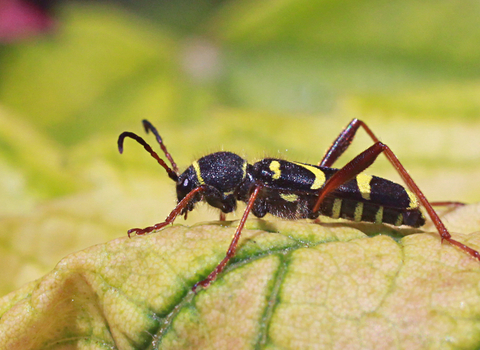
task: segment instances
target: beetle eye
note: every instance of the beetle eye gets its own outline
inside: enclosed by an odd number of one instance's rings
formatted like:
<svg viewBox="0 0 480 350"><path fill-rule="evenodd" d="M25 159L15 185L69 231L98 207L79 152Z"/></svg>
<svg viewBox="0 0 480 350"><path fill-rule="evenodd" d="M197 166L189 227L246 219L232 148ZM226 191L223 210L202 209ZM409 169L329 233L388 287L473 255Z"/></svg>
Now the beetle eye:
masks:
<svg viewBox="0 0 480 350"><path fill-rule="evenodd" d="M187 187L188 185L188 179L186 178L183 183L183 187Z"/></svg>

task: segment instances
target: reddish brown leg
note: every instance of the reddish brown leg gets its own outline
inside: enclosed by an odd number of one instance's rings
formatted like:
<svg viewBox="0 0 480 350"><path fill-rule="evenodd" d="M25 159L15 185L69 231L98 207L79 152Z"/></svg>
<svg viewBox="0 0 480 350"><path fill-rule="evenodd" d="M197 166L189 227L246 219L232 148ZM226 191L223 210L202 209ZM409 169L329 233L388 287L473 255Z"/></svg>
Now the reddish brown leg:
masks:
<svg viewBox="0 0 480 350"><path fill-rule="evenodd" d="M155 225L144 228L143 229L139 228L135 228L128 230L128 236L130 237L133 232L137 235L143 235L162 228L174 222L175 218L177 217L193 198L195 195L204 191L207 189L207 185L201 185L188 193L177 205L167 217L164 222L155 224Z"/></svg>
<svg viewBox="0 0 480 350"><path fill-rule="evenodd" d="M408 187L417 197L428 213L439 233L442 239L447 241L465 251L480 261L480 253L465 245L453 239L441 220L429 202L390 148L379 141L366 125L362 122L358 121L367 131L376 143L360 154L342 168L327 181L319 193L319 197L316 204L313 209L313 212L318 211L323 200L327 195L343 184L352 179L367 168L373 163L380 153L384 152L388 159L397 170Z"/></svg>
<svg viewBox="0 0 480 350"><path fill-rule="evenodd" d="M320 206L326 196L342 185L351 180L371 165L382 151L384 151L383 147L386 146L378 142L361 153L339 170L332 176L326 182L319 192L319 196L315 205L312 211L317 212L320 208Z"/></svg>
<svg viewBox="0 0 480 350"><path fill-rule="evenodd" d="M207 278L195 284L192 289L195 293L198 287L201 286L205 288L209 286L224 269L227 264L231 258L235 255L236 250L242 230L246 222L248 216L253 207L255 201L259 193L263 186L257 183L253 192L250 197L243 215L236 230L225 257L217 266L208 276Z"/></svg>
<svg viewBox="0 0 480 350"><path fill-rule="evenodd" d="M322 160L319 164L320 166L331 167L336 160L343 154L350 145L359 127L362 126L363 122L357 119L353 119L345 128L336 139L332 144L325 154ZM372 133L370 136L374 139L375 142L378 141ZM368 129L366 132L370 134Z"/></svg>
<svg viewBox="0 0 480 350"><path fill-rule="evenodd" d="M226 220L226 216L225 213L221 212L220 211L219 220L220 221L222 222Z"/></svg>
<svg viewBox="0 0 480 350"><path fill-rule="evenodd" d="M462 202L452 201L441 201L437 202L431 202L429 203L433 206L439 206L456 207L465 206L466 204Z"/></svg>

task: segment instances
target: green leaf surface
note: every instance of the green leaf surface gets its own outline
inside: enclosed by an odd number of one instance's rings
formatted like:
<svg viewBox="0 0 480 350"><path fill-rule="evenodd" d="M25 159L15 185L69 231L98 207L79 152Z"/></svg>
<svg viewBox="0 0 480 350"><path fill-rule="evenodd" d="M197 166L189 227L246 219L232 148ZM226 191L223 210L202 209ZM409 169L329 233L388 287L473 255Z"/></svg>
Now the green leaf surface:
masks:
<svg viewBox="0 0 480 350"><path fill-rule="evenodd" d="M144 227L163 220L175 204L175 188L162 169L140 147L129 140L122 156L116 151L116 139L122 130L137 132L153 144L151 135L144 136L139 120L149 118L159 130L181 170L202 155L219 150L232 150L251 162L267 156L317 164L338 133L354 117L361 118L395 152L429 200L480 201L480 176L479 19L480 9L477 1L390 1L336 2L295 0L210 2L195 1L158 2L165 11L157 18L150 7L148 19L111 4L67 2L55 12L59 27L51 35L0 47L0 265L4 267L0 279L0 295L6 295L1 302L0 339L17 343L17 348L71 348L150 347L197 348L215 342L266 348L306 347L373 348L376 340L379 348L478 348L476 325L476 263L465 254L441 242L436 233L399 237L414 230L324 220L324 225L250 220L241 248L229 271L207 290L194 297L189 288L212 270L225 253L233 228L214 226L177 227L143 238L125 239L127 228ZM459 240L478 248L479 213L477 204L442 213L442 218ZM402 183L392 166L382 157L366 172ZM338 167L372 144L361 130ZM185 225L218 219L218 213L199 205ZM227 219L231 221L243 213L241 208ZM435 232L430 222L422 229ZM294 275L309 281L292 280Z"/></svg>
<svg viewBox="0 0 480 350"><path fill-rule="evenodd" d="M176 226L142 237L120 238L67 256L46 276L1 299L0 349L61 349L74 348L97 349L107 348L128 349L208 349L213 348L248 349L262 348L269 349L341 349L345 348L378 349L474 349L480 345L480 264L462 251L442 242L436 233L416 233L394 240L391 233L401 236L412 231L399 229L381 230L386 226L378 225L374 236L365 234L373 225L333 221L320 224L282 221L250 220L242 235L240 249L228 268L210 287L195 294L191 290L193 284L206 276L223 257L236 225L203 224L192 227ZM477 220L470 223L476 232L468 234L454 234L454 238L480 250L480 226ZM452 218L474 212L478 216L480 205L471 205L453 211L448 215Z"/></svg>

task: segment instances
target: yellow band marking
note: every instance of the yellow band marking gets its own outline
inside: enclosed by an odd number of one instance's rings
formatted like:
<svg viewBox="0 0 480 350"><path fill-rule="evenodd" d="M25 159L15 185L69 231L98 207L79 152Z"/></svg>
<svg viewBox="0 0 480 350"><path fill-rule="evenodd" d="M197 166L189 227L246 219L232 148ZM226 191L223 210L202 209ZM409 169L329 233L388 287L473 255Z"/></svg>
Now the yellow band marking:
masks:
<svg viewBox="0 0 480 350"><path fill-rule="evenodd" d="M280 196L282 199L288 202L294 202L298 200L298 195L294 194L287 194L281 193Z"/></svg>
<svg viewBox="0 0 480 350"><path fill-rule="evenodd" d="M361 221L362 220L363 208L363 204L362 202L358 202L356 205L354 215L354 221L357 222Z"/></svg>
<svg viewBox="0 0 480 350"><path fill-rule="evenodd" d="M382 223L383 221L383 213L384 209L383 206L380 206L375 216L375 223Z"/></svg>
<svg viewBox="0 0 480 350"><path fill-rule="evenodd" d="M326 180L326 177L322 170L313 166L305 164L294 162L296 164L306 169L312 173L314 174L315 179L313 183L309 188L313 190L321 188L324 184Z"/></svg>
<svg viewBox="0 0 480 350"><path fill-rule="evenodd" d="M272 178L275 180L279 179L281 175L280 164L278 161L275 160L270 163L269 168L273 173Z"/></svg>
<svg viewBox="0 0 480 350"><path fill-rule="evenodd" d="M246 177L247 163L245 160L242 166L242 173L243 171L242 179L244 179Z"/></svg>
<svg viewBox="0 0 480 350"><path fill-rule="evenodd" d="M201 172L200 167L197 161L194 161L192 164L194 168L198 180L200 185L204 184L205 183L201 175Z"/></svg>
<svg viewBox="0 0 480 350"><path fill-rule="evenodd" d="M406 192L408 196L410 201L410 205L409 205L408 209L415 209L419 207L419 203L417 198L414 193L413 193L407 189L405 189Z"/></svg>
<svg viewBox="0 0 480 350"><path fill-rule="evenodd" d="M332 215L331 217L335 219L339 218L340 216L341 211L342 199L336 198L335 197L332 209Z"/></svg>
<svg viewBox="0 0 480 350"><path fill-rule="evenodd" d="M360 191L362 198L366 200L370 200L371 198L370 193L371 195L371 188L370 183L372 179L372 176L364 174L359 174L356 178L358 187Z"/></svg>
<svg viewBox="0 0 480 350"><path fill-rule="evenodd" d="M394 224L395 226L399 226L402 225L403 221L403 214L400 213L397 218L396 222Z"/></svg>

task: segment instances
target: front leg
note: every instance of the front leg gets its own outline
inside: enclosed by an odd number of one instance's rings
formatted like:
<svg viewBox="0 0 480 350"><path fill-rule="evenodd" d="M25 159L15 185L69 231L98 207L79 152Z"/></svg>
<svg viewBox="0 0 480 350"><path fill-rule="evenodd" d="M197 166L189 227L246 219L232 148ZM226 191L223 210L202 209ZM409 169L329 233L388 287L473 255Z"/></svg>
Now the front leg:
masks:
<svg viewBox="0 0 480 350"><path fill-rule="evenodd" d="M225 257L209 275L205 279L201 281L196 283L191 289L195 292L201 286L205 288L209 286L217 277L224 269L227 264L234 255L235 255L241 233L246 222L248 216L254 205L255 201L259 194L263 186L262 184L256 184L254 189L250 197L243 215L236 230Z"/></svg>
<svg viewBox="0 0 480 350"><path fill-rule="evenodd" d="M133 232L136 235L143 235L151 232L155 230L158 230L174 222L175 218L184 210L197 194L204 192L208 189L208 185L202 185L195 188L186 195L177 205L167 217L164 222L158 223L152 226L147 227L142 229L140 228L133 228L127 231L129 238Z"/></svg>

